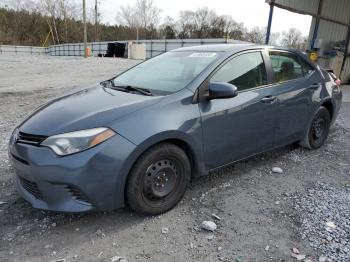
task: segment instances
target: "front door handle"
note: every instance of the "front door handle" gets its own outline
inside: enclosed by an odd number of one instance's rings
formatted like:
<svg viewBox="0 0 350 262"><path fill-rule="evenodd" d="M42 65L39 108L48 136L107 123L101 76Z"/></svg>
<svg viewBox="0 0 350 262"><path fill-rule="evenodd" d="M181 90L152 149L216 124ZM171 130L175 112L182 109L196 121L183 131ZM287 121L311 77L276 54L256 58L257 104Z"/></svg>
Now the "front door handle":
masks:
<svg viewBox="0 0 350 262"><path fill-rule="evenodd" d="M309 88L315 90L316 90L320 87L320 83L314 83L310 85Z"/></svg>
<svg viewBox="0 0 350 262"><path fill-rule="evenodd" d="M276 97L274 96L267 96L263 98L262 97L261 102L266 103L271 103L275 101L276 99Z"/></svg>

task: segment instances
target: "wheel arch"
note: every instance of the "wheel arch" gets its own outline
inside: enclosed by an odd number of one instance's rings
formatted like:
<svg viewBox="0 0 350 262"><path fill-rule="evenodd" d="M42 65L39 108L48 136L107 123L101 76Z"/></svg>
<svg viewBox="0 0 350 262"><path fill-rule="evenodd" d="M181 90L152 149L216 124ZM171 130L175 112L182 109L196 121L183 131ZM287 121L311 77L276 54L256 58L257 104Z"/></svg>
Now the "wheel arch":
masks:
<svg viewBox="0 0 350 262"><path fill-rule="evenodd" d="M328 99L324 101L319 105L325 107L328 111L330 115L331 119L332 122L334 118L334 112L335 108L332 101L330 100L332 99Z"/></svg>
<svg viewBox="0 0 350 262"><path fill-rule="evenodd" d="M320 102L311 118L309 123L308 124L303 137L299 142L300 145L306 148L311 149L308 139L308 133L311 126L314 118L321 108L323 107L329 112L330 116L331 122L333 122L335 114L334 109L335 111L335 108L331 99L331 97Z"/></svg>
<svg viewBox="0 0 350 262"><path fill-rule="evenodd" d="M133 165L134 165L139 158L140 157L151 148L162 143L170 143L175 145L181 148L185 152L189 159L191 164L191 177L200 176L207 173L205 167L202 156L202 149L200 145L193 140L188 134L178 131L169 131L160 133L147 139L137 146L141 149L139 154Z"/></svg>

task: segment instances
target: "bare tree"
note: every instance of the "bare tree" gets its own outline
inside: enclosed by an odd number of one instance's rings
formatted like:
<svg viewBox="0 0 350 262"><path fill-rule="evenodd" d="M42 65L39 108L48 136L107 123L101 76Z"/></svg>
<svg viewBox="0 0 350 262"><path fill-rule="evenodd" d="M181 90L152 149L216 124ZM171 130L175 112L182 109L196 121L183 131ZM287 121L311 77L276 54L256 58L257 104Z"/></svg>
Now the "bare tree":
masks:
<svg viewBox="0 0 350 262"><path fill-rule="evenodd" d="M271 33L270 37L269 42L270 45L274 45L278 46L281 45L281 33L279 32L273 32L275 33Z"/></svg>
<svg viewBox="0 0 350 262"><path fill-rule="evenodd" d="M223 31L226 37L227 36L229 35L229 34L233 29L234 24L237 23L233 20L232 16L228 15L223 15L219 17L222 21Z"/></svg>
<svg viewBox="0 0 350 262"><path fill-rule="evenodd" d="M244 40L245 35L247 31L247 29L245 28L243 23L239 23L234 20L231 15L224 15L217 17L212 24L212 31L218 31L222 34L216 36L215 34L210 37L225 37L237 40Z"/></svg>
<svg viewBox="0 0 350 262"><path fill-rule="evenodd" d="M154 5L153 0L137 0L135 4L133 5L122 6L119 13L117 15L116 19L118 23L126 25L132 28L138 28L140 27L146 30L147 29L153 30L160 22L160 15L162 10Z"/></svg>
<svg viewBox="0 0 350 262"><path fill-rule="evenodd" d="M22 10L29 11L35 11L37 7L37 5L36 1L32 0L3 0L3 5L16 11L24 11Z"/></svg>
<svg viewBox="0 0 350 262"><path fill-rule="evenodd" d="M180 11L180 13L179 18L177 23L178 27L179 34L179 38L183 39L191 37L194 30L194 16L195 16L194 12L186 10L187 11Z"/></svg>
<svg viewBox="0 0 350 262"><path fill-rule="evenodd" d="M231 15L225 15L219 16L212 10L210 10L206 7L197 9L195 12L189 10L181 11L179 17L177 21L177 29L179 38L201 38L212 37L217 38L228 37L234 39L241 40L245 40L247 30L243 23L239 23L234 20Z"/></svg>
<svg viewBox="0 0 350 262"><path fill-rule="evenodd" d="M68 23L68 19L72 19L77 17L79 12L79 6L75 0L40 0L39 5L40 3L40 9L43 14L47 16L47 23L49 27L52 38L53 43L59 44L63 38L67 43L68 39L68 30L69 32ZM63 30L59 28L58 21L62 21L64 26ZM63 32L64 37L60 37L60 32Z"/></svg>
<svg viewBox="0 0 350 262"><path fill-rule="evenodd" d="M58 10L59 10L58 6L58 2L54 0L41 0L41 12L48 16L47 23L48 24L51 34L53 43L56 44L56 43L59 44L60 42L56 21L56 19L58 16Z"/></svg>
<svg viewBox="0 0 350 262"><path fill-rule="evenodd" d="M36 5L35 1L31 0L4 0L3 4L5 5L3 6L14 10L18 12L21 11L27 11L31 12L35 11L37 6ZM22 16L15 16L13 22L14 22L13 27L12 44L16 45L18 41L19 35L21 35L21 29L23 21L22 20Z"/></svg>
<svg viewBox="0 0 350 262"><path fill-rule="evenodd" d="M259 44L263 44L265 41L266 29L262 27L253 27L248 33L247 31L245 38L247 41Z"/></svg>
<svg viewBox="0 0 350 262"><path fill-rule="evenodd" d="M153 0L137 0L136 5L136 9L139 16L139 18L140 26L146 29L151 26L151 27L155 27L159 24L160 20L160 15L162 10L154 5Z"/></svg>
<svg viewBox="0 0 350 262"><path fill-rule="evenodd" d="M243 23L239 23L235 21L232 22L234 23L232 23L229 35L230 35L230 38L237 40L246 40L246 35L248 30L247 29L244 25Z"/></svg>
<svg viewBox="0 0 350 262"><path fill-rule="evenodd" d="M163 23L160 27L161 35L166 39L175 39L177 35L176 24L173 18L169 16L168 16L164 18L164 22Z"/></svg>
<svg viewBox="0 0 350 262"><path fill-rule="evenodd" d="M213 21L217 18L216 14L213 10L209 10L208 7L204 7L196 10L194 14L194 24L197 35L196 37L199 38L203 38L208 37L209 30Z"/></svg>
<svg viewBox="0 0 350 262"><path fill-rule="evenodd" d="M100 35L99 40L111 39L117 35L119 39L130 39L130 35L137 33L139 29L145 38L151 38L159 36L167 38L218 38L229 37L233 39L261 43L265 41L266 28L256 27L249 30L241 23L236 22L230 15L217 16L216 12L205 7L200 8L195 11L185 10L180 12L177 20L167 16L160 27L158 27L161 10L153 4L153 0L135 0L134 4L121 7L116 20L124 26L112 26L99 24L99 13L96 20L95 10L91 9L90 26L90 31L94 22L100 29ZM24 43L30 43L41 44L46 43L51 34L53 44L81 40L81 22L76 20L81 19L80 10L81 0L0 0L0 6L4 6L0 20L0 41L13 44ZM306 39L299 30L292 28L282 33L275 32L270 35L270 44L284 46L303 50L306 46ZM95 40L98 34L95 32Z"/></svg>
<svg viewBox="0 0 350 262"><path fill-rule="evenodd" d="M137 12L133 6L128 5L126 6L122 6L119 11L116 18L117 22L119 23L127 26L133 28L139 25L138 17Z"/></svg>
<svg viewBox="0 0 350 262"><path fill-rule="evenodd" d="M290 28L286 33L286 31L282 32L282 37L281 42L282 46L289 47L287 48L292 48L301 50L305 50L306 48L307 39L302 34L298 29L294 28Z"/></svg>
<svg viewBox="0 0 350 262"><path fill-rule="evenodd" d="M64 32L65 42L68 42L68 19L71 19L77 16L78 12L78 7L75 1L69 0L59 0L55 2L57 2L57 6L58 10L57 11L57 16L63 21L64 25Z"/></svg>

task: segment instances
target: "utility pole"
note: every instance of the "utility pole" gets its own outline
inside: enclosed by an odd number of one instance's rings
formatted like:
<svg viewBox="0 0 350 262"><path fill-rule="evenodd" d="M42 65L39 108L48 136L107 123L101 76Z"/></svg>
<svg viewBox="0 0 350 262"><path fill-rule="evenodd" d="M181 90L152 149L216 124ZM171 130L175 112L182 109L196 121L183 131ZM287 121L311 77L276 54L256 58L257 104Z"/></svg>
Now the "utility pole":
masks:
<svg viewBox="0 0 350 262"><path fill-rule="evenodd" d="M95 40L97 43L98 39L98 0L95 0Z"/></svg>
<svg viewBox="0 0 350 262"><path fill-rule="evenodd" d="M86 59L88 57L87 50L87 34L86 17L86 2L87 1L83 0L83 17L84 33L84 55Z"/></svg>

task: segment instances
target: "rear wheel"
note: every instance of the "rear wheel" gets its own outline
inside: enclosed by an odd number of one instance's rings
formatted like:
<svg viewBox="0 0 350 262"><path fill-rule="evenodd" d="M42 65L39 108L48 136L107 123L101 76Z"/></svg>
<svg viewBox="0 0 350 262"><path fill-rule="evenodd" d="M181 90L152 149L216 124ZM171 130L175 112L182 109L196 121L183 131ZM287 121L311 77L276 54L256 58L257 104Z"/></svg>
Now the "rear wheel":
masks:
<svg viewBox="0 0 350 262"><path fill-rule="evenodd" d="M189 160L185 152L180 148L172 144L166 143L155 146L144 153L136 163L129 176L126 191L127 202L134 211L147 215L156 215L167 211L175 206L182 198L190 181L191 169Z"/></svg>
<svg viewBox="0 0 350 262"><path fill-rule="evenodd" d="M324 107L322 105L315 115L310 126L306 137L301 143L301 145L307 148L312 149L316 149L322 146L325 142L328 136L331 123L331 119L329 111Z"/></svg>

